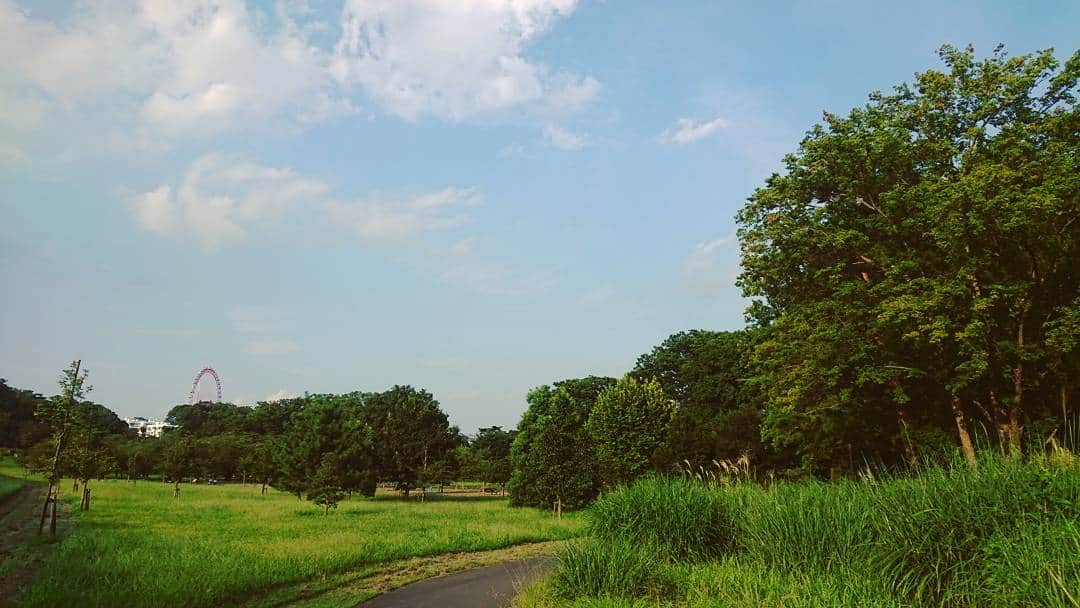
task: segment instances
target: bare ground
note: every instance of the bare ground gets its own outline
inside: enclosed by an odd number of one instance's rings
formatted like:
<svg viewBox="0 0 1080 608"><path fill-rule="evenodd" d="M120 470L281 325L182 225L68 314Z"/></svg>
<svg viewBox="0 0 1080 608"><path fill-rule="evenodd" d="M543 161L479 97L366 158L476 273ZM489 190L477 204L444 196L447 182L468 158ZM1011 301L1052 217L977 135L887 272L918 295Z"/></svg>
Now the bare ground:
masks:
<svg viewBox="0 0 1080 608"><path fill-rule="evenodd" d="M20 595L29 587L34 575L42 566L56 543L48 541L47 531L44 537L37 537L37 528L46 489L45 485L38 482L27 482L20 490L0 503L0 607L6 608L15 605ZM58 538L62 538L68 527L68 512L65 503L61 501L58 516Z"/></svg>

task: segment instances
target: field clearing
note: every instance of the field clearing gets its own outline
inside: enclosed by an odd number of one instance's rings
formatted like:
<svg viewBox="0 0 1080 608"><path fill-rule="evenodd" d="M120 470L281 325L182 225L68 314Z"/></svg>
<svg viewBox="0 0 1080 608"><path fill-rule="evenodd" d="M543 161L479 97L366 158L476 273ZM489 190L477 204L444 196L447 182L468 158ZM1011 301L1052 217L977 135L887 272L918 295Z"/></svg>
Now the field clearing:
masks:
<svg viewBox="0 0 1080 608"><path fill-rule="evenodd" d="M526 543L568 539L580 534L581 519L571 514L558 521L545 511L511 508L505 499L440 497L429 494L426 502L385 496L347 500L326 517L318 506L274 490L261 497L257 486L213 486L181 485L181 499L173 500L171 484L106 480L91 483L93 495L92 511L74 514L73 532L63 540L21 601L23 606L192 606L266 604L259 599L276 595L275 605L293 601L313 589L329 591L327 583L392 570L387 563L452 553L492 551ZM354 584L351 593L334 597L346 606L376 593L363 585ZM67 481L61 487L69 504L76 500Z"/></svg>

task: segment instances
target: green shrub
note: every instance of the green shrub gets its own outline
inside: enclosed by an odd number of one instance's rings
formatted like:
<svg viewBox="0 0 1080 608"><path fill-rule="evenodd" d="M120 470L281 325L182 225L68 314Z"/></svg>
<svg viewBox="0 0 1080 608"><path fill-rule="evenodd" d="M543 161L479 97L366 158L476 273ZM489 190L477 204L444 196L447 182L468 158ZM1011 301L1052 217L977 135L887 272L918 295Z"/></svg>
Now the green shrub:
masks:
<svg viewBox="0 0 1080 608"><path fill-rule="evenodd" d="M558 595L565 598L585 597L620 596L626 597L659 596L671 591L671 584L666 580L663 561L652 551L630 542L622 541L601 541L594 539L586 539L569 544L558 554L559 566L555 571L552 581L552 586Z"/></svg>
<svg viewBox="0 0 1080 608"><path fill-rule="evenodd" d="M869 540L868 527L873 508L866 485L849 481L827 483L807 480L796 484L777 484L767 492L760 492L756 500L747 502L748 507L740 519L743 528L742 545L747 553L776 568L802 571L810 569L826 573L837 567L848 567L864 553Z"/></svg>
<svg viewBox="0 0 1080 608"><path fill-rule="evenodd" d="M954 585L949 594L950 603L988 608L1016 608L1056 606L1080 606L1080 522L1063 520L1050 525L1028 524L1007 533L1000 532L983 545L978 557L979 565L974 577Z"/></svg>
<svg viewBox="0 0 1080 608"><path fill-rule="evenodd" d="M984 454L975 470L958 461L950 467L928 466L913 476L860 481L778 483L766 489L747 484L712 487L687 479L648 478L600 498L588 513L592 539L567 551L554 579L561 598L599 597L627 599L678 596L679 606L813 606L1080 607L1080 460L1063 450L1051 455L1022 460Z"/></svg>
<svg viewBox="0 0 1080 608"><path fill-rule="evenodd" d="M722 555L735 549L738 526L735 519L743 494L735 489L728 492L720 492L690 480L649 477L605 495L596 501L588 512L591 535L604 542L625 542L669 559L699 560Z"/></svg>
<svg viewBox="0 0 1080 608"><path fill-rule="evenodd" d="M945 598L955 579L960 585L976 576L981 565L984 547L1000 534L1012 538L1023 525L1046 525L1057 521L1080 518L1080 471L1073 467L1048 466L1016 460L987 457L981 461L976 471L960 465L951 469L931 468L914 478L894 480L869 488L873 493L873 516L870 534L872 545L867 561L893 589L918 601L935 602Z"/></svg>

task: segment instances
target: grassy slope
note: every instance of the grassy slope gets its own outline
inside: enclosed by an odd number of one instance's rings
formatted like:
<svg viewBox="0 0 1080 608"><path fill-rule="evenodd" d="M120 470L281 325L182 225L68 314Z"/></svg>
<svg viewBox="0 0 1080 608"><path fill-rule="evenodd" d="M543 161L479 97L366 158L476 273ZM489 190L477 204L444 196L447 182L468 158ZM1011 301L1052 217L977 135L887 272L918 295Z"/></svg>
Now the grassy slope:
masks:
<svg viewBox="0 0 1080 608"><path fill-rule="evenodd" d="M24 485L22 480L12 478L4 476L0 476L0 502L16 492Z"/></svg>
<svg viewBox="0 0 1080 608"><path fill-rule="evenodd" d="M601 499L590 512L590 538L567 546L554 577L531 588L515 604L521 608L673 606L688 607L930 607L1080 607L1080 459L1063 454L1059 459L1042 459L1026 463L987 459L975 473L962 466L950 470L932 469L915 478L869 483L847 482L778 484L767 491L750 484L711 490L686 480L647 480Z"/></svg>
<svg viewBox="0 0 1080 608"><path fill-rule="evenodd" d="M16 464L14 460L6 456L0 459L0 501L2 501L19 490L25 483L23 478L24 474L24 470Z"/></svg>
<svg viewBox="0 0 1080 608"><path fill-rule="evenodd" d="M477 498L401 502L395 498L359 499L342 503L336 512L324 517L320 509L291 495L273 492L263 497L255 486L183 486L179 502L171 498L171 486L148 482L101 481L92 483L93 509L75 516L74 532L64 540L21 602L27 606L204 606L240 603L265 590L397 560L453 552L490 550L521 543L570 538L578 533L581 520L571 517L558 521L543 511L509 508L505 500Z"/></svg>

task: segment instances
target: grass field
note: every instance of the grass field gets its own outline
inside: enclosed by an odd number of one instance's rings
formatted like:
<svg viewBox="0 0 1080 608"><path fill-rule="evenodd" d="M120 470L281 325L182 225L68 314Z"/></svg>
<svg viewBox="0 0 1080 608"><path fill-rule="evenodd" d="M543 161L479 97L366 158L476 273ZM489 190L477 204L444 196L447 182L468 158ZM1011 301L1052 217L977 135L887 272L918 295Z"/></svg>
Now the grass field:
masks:
<svg viewBox="0 0 1080 608"><path fill-rule="evenodd" d="M580 607L616 608L664 606L754 608L851 607L1080 608L1080 459L1064 453L1026 462L987 457L974 472L961 464L950 469L930 468L913 477L863 481L779 483L767 489L746 482L712 488L686 479L648 479L601 498L588 512L589 536L569 544L560 554L560 564L551 578L530 588L514 605L520 608Z"/></svg>
<svg viewBox="0 0 1080 608"><path fill-rule="evenodd" d="M0 503L2 501L16 492L22 487L24 482L18 479L4 476L0 476Z"/></svg>
<svg viewBox="0 0 1080 608"><path fill-rule="evenodd" d="M353 581L349 594L336 594L333 601L346 606L373 594L372 588L355 582L364 575L392 572L394 562L451 553L488 551L525 543L566 539L579 534L582 519L572 515L556 521L549 512L511 508L504 498L429 498L425 503L389 496L343 502L336 511L325 517L319 507L276 491L260 497L257 486L183 486L179 501L172 499L172 487L157 483L108 480L92 482L92 511L74 514L73 531L62 541L19 604L26 606L205 606L285 603L329 591L336 581Z"/></svg>

